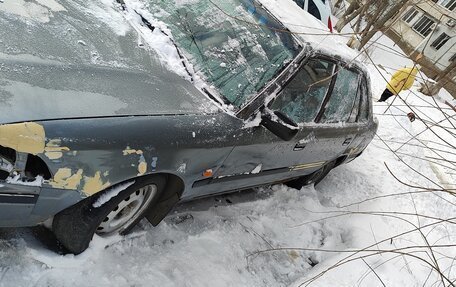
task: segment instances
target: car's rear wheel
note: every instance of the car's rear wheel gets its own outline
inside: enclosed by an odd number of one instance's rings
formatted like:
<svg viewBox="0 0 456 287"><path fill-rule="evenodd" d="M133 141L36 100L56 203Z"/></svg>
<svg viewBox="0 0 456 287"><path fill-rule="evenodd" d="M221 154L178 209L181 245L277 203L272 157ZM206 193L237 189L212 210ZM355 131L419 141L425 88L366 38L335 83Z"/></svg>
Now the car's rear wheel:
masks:
<svg viewBox="0 0 456 287"><path fill-rule="evenodd" d="M320 169L309 175L298 178L293 180L286 183L287 186L298 189L302 188L304 186L311 184L318 185L329 173L335 166L336 163L337 162L333 161L328 163Z"/></svg>
<svg viewBox="0 0 456 287"><path fill-rule="evenodd" d="M105 237L117 234L123 235L128 233L144 216L145 212L150 208L156 204L165 186L166 180L160 176L153 176L131 180L133 181L122 183L127 187L114 196L109 195L116 188L120 188L122 184L99 193L94 196L82 201L71 207L66 209L55 216L53 223L53 231L60 243L71 253L78 254L84 251L89 245L92 238L95 233L101 236Z"/></svg>

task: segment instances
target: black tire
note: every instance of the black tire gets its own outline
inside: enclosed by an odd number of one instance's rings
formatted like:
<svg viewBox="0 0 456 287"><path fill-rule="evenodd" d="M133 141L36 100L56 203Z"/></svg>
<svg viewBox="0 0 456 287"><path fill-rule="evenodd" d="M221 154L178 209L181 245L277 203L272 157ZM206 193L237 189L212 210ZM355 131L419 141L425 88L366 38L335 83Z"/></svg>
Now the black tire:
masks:
<svg viewBox="0 0 456 287"><path fill-rule="evenodd" d="M148 209L155 205L163 192L166 182L166 178L162 176L148 176L127 181L124 183L135 182L129 186L100 206L95 208L94 205L98 199L110 192L111 188L108 189L84 200L62 211L54 216L52 229L57 239L68 252L75 254L79 254L86 250L95 233L102 223L106 221L107 216L118 210L121 203L124 203L129 200L131 195L138 195L138 190L144 193L154 193L153 198L147 200L147 206L141 205L135 214L136 205L134 208L128 205L123 207L119 214L125 211L132 213L130 221L124 222L118 229L104 235L118 234L125 235L143 218ZM147 191L145 187L150 188L150 186L156 186L156 193L151 190ZM128 213L125 217L129 217Z"/></svg>
<svg viewBox="0 0 456 287"><path fill-rule="evenodd" d="M335 166L335 161L328 163L320 169L309 175L298 178L293 180L286 183L287 186L297 189L301 189L302 187L313 183L315 186L319 184L329 173Z"/></svg>

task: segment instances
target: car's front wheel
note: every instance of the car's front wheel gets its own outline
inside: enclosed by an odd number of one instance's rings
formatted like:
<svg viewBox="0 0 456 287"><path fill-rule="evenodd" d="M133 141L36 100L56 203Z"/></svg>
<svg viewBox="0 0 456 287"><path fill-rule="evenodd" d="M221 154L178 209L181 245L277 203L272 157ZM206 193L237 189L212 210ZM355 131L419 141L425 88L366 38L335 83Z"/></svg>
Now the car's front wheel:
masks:
<svg viewBox="0 0 456 287"><path fill-rule="evenodd" d="M74 254L78 254L84 251L88 246L95 233L101 236L110 236L116 234L126 235L144 216L147 209L155 205L164 189L166 183L165 178L158 176L152 176L150 177L138 178L123 183L108 189L82 201L68 208L57 214L54 218L52 228L55 235L59 242L70 252Z"/></svg>

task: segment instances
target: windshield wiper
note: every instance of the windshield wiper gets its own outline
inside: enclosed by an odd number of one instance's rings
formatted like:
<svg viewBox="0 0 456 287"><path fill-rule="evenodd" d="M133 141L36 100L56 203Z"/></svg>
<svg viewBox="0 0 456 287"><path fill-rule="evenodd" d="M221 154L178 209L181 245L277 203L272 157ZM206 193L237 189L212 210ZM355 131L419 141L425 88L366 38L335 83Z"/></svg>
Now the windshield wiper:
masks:
<svg viewBox="0 0 456 287"><path fill-rule="evenodd" d="M228 106L232 104L225 96L219 93L217 93L217 96L215 95L210 91L206 88L203 87L202 90L207 96L218 103L222 105L226 105Z"/></svg>
<svg viewBox="0 0 456 287"><path fill-rule="evenodd" d="M192 83L194 82L193 76L188 67L186 63L186 60L179 48L172 38L166 33L162 30L156 27L140 13L134 9L133 10L140 18L144 26L146 26L152 32L156 29L157 29L168 38L175 48L183 66L185 70L189 76ZM128 9L124 1L125 0L116 0L117 3L119 3L123 11L127 13Z"/></svg>

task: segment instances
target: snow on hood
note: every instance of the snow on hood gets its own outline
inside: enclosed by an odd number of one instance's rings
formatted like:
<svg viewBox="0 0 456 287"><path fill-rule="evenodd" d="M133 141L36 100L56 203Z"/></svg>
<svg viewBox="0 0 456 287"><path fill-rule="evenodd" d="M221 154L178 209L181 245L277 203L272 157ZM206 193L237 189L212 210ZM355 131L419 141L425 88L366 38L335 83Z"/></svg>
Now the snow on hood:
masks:
<svg viewBox="0 0 456 287"><path fill-rule="evenodd" d="M163 68L157 70L153 76L148 73L118 69L95 67L79 67L69 66L62 68L51 66L27 64L7 63L2 66L8 68L4 71L0 70L0 103L0 123L7 123L27 121L48 120L64 118L98 117L138 115L162 115L210 113L217 111L216 107L200 92L189 82Z"/></svg>

